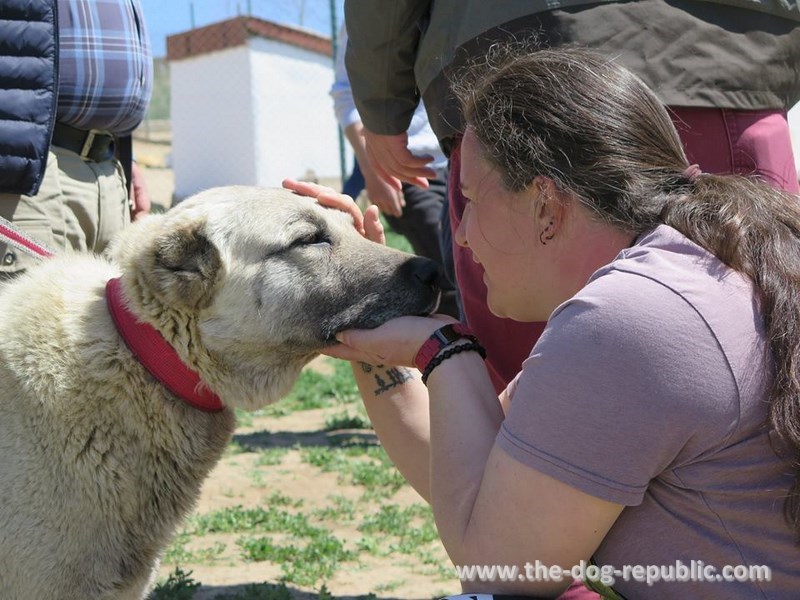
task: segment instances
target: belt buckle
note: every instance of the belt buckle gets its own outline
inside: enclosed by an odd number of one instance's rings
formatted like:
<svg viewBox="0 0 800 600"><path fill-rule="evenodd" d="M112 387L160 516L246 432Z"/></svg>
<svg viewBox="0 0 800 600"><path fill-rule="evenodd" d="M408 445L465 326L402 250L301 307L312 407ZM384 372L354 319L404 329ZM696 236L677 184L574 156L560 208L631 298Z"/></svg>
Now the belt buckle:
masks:
<svg viewBox="0 0 800 600"><path fill-rule="evenodd" d="M80 152L80 157L83 159L87 159L92 149L93 144L96 136L96 130L89 130Z"/></svg>

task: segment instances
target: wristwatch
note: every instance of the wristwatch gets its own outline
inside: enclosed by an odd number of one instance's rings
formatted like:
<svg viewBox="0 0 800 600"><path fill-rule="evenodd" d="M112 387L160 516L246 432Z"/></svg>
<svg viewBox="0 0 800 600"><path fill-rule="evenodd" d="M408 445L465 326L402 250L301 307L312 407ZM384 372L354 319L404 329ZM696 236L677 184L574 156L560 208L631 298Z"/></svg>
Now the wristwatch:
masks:
<svg viewBox="0 0 800 600"><path fill-rule="evenodd" d="M429 363L442 349L459 340L465 338L473 341L477 341L475 337L467 326L461 323L455 323L446 325L436 330L426 341L421 347L414 358L414 364L422 373Z"/></svg>

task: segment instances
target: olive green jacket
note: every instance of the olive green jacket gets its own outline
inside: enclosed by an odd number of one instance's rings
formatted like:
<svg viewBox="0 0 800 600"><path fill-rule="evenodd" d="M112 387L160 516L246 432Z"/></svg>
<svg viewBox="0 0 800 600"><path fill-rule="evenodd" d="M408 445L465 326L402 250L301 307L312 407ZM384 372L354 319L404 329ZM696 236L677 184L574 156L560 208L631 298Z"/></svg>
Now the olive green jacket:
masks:
<svg viewBox="0 0 800 600"><path fill-rule="evenodd" d="M431 123L446 151L450 137L461 128L460 112L449 91L448 78L469 56L477 54L496 41L535 32L555 33L546 43L574 43L589 46L621 58L622 63L643 78L667 104L689 106L717 106L740 109L784 108L800 99L800 9L796 0L679 0L668 3L658 0L618 3L611 1L595 2L581 10L573 10L588 0L345 0L345 16L350 36L345 62L359 113L367 129L380 134L398 134L406 130L421 93L424 97ZM708 56L708 47L717 47L719 54ZM639 30L647 30L647 36L638 36Z"/></svg>

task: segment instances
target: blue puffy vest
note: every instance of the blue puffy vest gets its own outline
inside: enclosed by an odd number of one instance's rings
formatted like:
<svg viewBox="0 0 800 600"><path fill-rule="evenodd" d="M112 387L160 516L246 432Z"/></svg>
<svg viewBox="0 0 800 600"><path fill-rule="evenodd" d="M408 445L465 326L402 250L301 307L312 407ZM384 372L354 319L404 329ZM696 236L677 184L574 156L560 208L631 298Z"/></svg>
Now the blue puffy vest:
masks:
<svg viewBox="0 0 800 600"><path fill-rule="evenodd" d="M56 114L58 71L58 36L56 0L0 0L0 193L33 195L37 193L43 177Z"/></svg>

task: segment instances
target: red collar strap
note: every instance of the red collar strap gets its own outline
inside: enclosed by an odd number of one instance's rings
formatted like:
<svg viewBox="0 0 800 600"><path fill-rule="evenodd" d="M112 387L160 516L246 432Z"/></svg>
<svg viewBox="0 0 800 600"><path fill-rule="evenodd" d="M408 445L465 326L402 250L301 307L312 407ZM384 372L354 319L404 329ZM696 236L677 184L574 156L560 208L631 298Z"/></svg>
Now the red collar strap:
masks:
<svg viewBox="0 0 800 600"><path fill-rule="evenodd" d="M414 364L420 372L424 372L433 358L443 349L458 340L466 338L474 342L478 341L472 332L465 324L459 323L452 323L444 326L436 330L425 342L420 348L414 359Z"/></svg>
<svg viewBox="0 0 800 600"><path fill-rule="evenodd" d="M225 407L220 399L203 383L198 373L183 363L175 351L156 329L147 323L139 322L134 314L127 307L122 294L120 278L108 280L106 287L106 299L108 308L115 326L128 347L140 363L163 385L171 392L193 407L206 412L219 412Z"/></svg>

